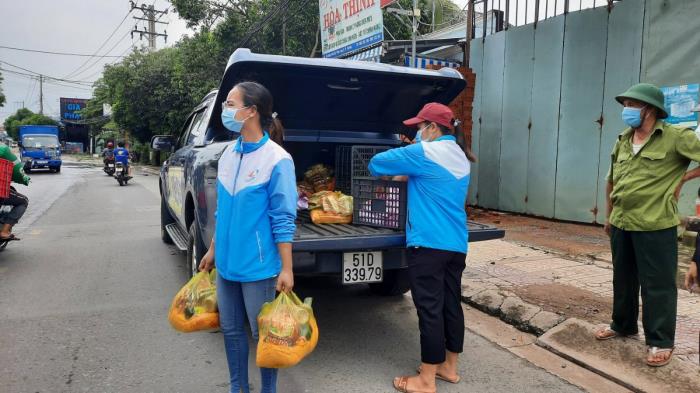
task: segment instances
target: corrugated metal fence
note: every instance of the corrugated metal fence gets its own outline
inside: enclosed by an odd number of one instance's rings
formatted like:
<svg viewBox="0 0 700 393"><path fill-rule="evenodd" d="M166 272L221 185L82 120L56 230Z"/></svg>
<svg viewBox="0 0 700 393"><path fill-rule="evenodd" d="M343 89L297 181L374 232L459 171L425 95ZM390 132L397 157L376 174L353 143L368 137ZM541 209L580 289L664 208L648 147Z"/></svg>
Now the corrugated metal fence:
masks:
<svg viewBox="0 0 700 393"><path fill-rule="evenodd" d="M479 39L471 40L470 66L477 75L474 104L473 147L480 160L473 170L470 202L484 207L580 222L603 222L605 217L604 178L610 163L610 151L619 132L624 128L619 115L621 109L613 97L639 81L645 16L645 1L621 1L609 13L607 8L597 8L561 15L533 24L516 27Z"/></svg>

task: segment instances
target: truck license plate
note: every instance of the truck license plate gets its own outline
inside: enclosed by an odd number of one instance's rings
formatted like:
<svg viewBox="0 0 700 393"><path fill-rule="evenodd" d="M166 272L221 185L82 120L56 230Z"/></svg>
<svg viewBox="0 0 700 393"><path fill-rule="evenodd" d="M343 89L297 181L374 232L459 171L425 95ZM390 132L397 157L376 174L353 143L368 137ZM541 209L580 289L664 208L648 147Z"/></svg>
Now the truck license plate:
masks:
<svg viewBox="0 0 700 393"><path fill-rule="evenodd" d="M36 164L40 165L44 165L48 164L48 160L38 160L37 159Z"/></svg>
<svg viewBox="0 0 700 393"><path fill-rule="evenodd" d="M343 284L370 283L382 282L383 278L383 256L382 252L351 252L343 254L343 271L342 275Z"/></svg>

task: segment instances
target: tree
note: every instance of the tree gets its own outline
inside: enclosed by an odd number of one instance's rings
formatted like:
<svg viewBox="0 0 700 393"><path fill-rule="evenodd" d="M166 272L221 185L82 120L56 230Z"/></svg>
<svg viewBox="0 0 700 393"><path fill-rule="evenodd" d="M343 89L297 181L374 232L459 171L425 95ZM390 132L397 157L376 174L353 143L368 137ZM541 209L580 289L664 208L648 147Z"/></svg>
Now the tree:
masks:
<svg viewBox="0 0 700 393"><path fill-rule="evenodd" d="M112 120L119 129L127 130L141 142L147 142L153 134L177 134L188 114L207 93L218 86L229 57L238 47L246 47L257 53L278 54L307 57L320 56L320 43L319 6L317 0L172 0L174 9L197 33L180 40L175 46L154 52L136 51L118 63L106 66L102 78L95 82L93 96L84 112L85 119L101 128L101 109L104 102L112 105ZM384 23L396 39L411 39L410 25L385 12ZM461 10L447 1L436 3L436 25L444 23ZM419 3L424 15L431 15L433 0L421 0ZM402 8L412 8L412 0L398 0ZM428 33L432 27L420 24L420 33Z"/></svg>
<svg viewBox="0 0 700 393"><path fill-rule="evenodd" d="M9 136L15 139L18 139L19 127L23 125L51 125L58 126L58 122L44 115L37 114L26 108L21 108L16 113L5 119L4 124L5 129Z"/></svg>
<svg viewBox="0 0 700 393"><path fill-rule="evenodd" d="M6 98L3 92L2 86L3 78L2 73L0 73L0 107L3 107L6 101Z"/></svg>

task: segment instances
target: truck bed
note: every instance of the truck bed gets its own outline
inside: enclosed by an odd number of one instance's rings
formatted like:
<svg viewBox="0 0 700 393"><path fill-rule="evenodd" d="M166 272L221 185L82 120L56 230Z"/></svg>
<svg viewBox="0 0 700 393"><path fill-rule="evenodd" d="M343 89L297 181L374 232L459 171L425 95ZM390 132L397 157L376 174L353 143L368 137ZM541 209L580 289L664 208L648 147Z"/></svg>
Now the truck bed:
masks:
<svg viewBox="0 0 700 393"><path fill-rule="evenodd" d="M326 224L318 225L312 223L308 211L298 211L297 228L294 241L294 251L312 251L316 252L349 250L356 249L371 249L398 248L405 247L405 232L396 230L349 224ZM473 222L468 222L470 242L490 240L503 238L504 231L490 226Z"/></svg>

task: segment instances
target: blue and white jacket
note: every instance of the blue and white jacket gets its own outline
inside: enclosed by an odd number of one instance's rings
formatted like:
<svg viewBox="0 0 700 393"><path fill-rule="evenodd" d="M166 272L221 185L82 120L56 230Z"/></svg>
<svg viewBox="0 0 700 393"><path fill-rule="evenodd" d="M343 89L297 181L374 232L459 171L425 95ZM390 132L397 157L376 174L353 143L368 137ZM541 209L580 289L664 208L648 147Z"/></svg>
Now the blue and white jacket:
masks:
<svg viewBox="0 0 700 393"><path fill-rule="evenodd" d="M408 185L407 242L408 247L422 247L463 253L467 254L468 242L467 220L465 206L470 176L470 164L453 136L442 136L434 141L417 143L406 147L393 149L375 156L369 164L369 169L373 176L388 176L405 175L409 176Z"/></svg>
<svg viewBox="0 0 700 393"><path fill-rule="evenodd" d="M215 263L219 274L229 281L249 282L272 278L281 272L281 260L276 243L292 243L295 231L297 194L294 165L291 156L281 147L270 139L267 132L262 140L256 143L243 142L241 137L236 143L225 150L218 163L217 194L217 206L215 236Z"/></svg>

